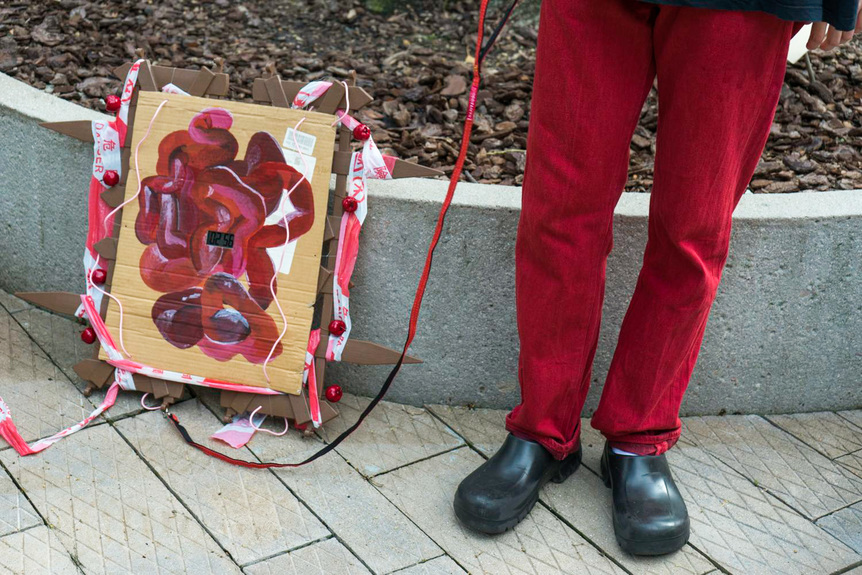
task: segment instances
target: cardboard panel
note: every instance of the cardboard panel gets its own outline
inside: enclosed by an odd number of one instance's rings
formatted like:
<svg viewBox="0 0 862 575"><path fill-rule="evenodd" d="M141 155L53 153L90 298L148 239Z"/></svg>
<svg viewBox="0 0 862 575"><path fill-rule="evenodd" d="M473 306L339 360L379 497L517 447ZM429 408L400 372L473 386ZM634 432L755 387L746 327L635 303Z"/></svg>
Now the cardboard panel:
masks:
<svg viewBox="0 0 862 575"><path fill-rule="evenodd" d="M358 110L371 102L373 98L361 88L351 85L349 89L350 110ZM340 98L331 97L325 100L325 106L318 102L316 108L325 113L334 113L337 108L344 108L347 102L343 95L343 87L339 84L333 84L340 88ZM255 101L268 103L272 101L266 86L267 79L259 78L254 80L252 90L252 97ZM292 101L298 92L305 86L308 82L287 81L281 80L283 92L288 100Z"/></svg>
<svg viewBox="0 0 862 575"><path fill-rule="evenodd" d="M134 360L158 368L296 394L301 390L301 376L317 287L335 133L331 116L310 112L158 93L139 92L131 148L135 149L151 123L150 135L141 147L138 159L145 196L124 206L111 291L123 304L123 333L125 345ZM285 189L294 189L287 210L291 240L284 257L286 264L276 276L277 299L288 321L281 349L268 364L269 384L265 379L262 365L284 325L268 287L272 268L283 260L277 238L284 235L278 203ZM310 184L294 186L299 174L286 164L280 148L288 129L293 129L303 117L299 131L306 146L313 140L313 150L305 149L305 163L314 162ZM111 300L105 320L115 339L119 337L119 307ZM138 191L132 160L124 197L131 200ZM156 108L167 101L155 120ZM260 158L268 161L264 170Z"/></svg>
<svg viewBox="0 0 862 575"><path fill-rule="evenodd" d="M206 70L193 70L161 66L149 64L149 67L159 89L170 82L193 95L198 95L193 92L196 82L200 82L200 73L212 74L212 79L207 85L205 94L211 96L226 96L228 92L229 78L227 74L221 73L213 73ZM131 63L125 63L112 71L119 78L125 78L131 66Z"/></svg>
<svg viewBox="0 0 862 575"><path fill-rule="evenodd" d="M15 295L24 300L36 305L62 314L73 315L81 303L80 295L68 292L16 292Z"/></svg>

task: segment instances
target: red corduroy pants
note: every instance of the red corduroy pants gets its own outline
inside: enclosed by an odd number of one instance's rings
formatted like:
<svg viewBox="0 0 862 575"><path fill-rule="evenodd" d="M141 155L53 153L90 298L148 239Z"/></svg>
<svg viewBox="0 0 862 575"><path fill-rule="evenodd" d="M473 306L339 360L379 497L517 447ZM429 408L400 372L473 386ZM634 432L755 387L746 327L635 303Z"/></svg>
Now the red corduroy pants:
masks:
<svg viewBox="0 0 862 575"><path fill-rule="evenodd" d="M543 0L522 207L516 250L516 289L520 350L519 373L522 401L507 417L507 429L517 436L539 442L560 459L577 448L581 413L589 387L603 304L606 259L611 250L613 212L627 178L630 141L647 94L657 76L659 111L653 190L650 199L648 240L635 291L624 319L601 399L591 422L615 447L640 454L660 454L672 446L680 435L679 408L694 366L728 251L732 213L747 186L767 140L783 80L789 41L799 26L762 13L661 6L630 0Z"/></svg>

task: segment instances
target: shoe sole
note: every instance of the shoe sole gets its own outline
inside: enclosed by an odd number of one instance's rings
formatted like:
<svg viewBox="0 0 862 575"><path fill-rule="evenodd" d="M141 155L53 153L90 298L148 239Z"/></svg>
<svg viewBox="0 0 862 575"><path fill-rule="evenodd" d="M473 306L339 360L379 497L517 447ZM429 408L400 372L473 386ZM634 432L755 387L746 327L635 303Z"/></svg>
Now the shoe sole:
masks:
<svg viewBox="0 0 862 575"><path fill-rule="evenodd" d="M667 539L646 541L625 539L615 535L618 531L616 524L616 520L614 517L614 527L615 537L619 545L623 551L632 555L643 556L654 556L665 555L676 552L680 549L688 542L690 533L681 534L681 535ZM607 465L606 459L603 454L600 463L601 478L606 488L612 488L612 483Z"/></svg>
<svg viewBox="0 0 862 575"><path fill-rule="evenodd" d="M531 512L538 500L538 489L535 496L514 517L499 521L493 521L474 516L459 506L456 501L454 507L455 515L463 525L473 530L487 534L500 534L516 526ZM562 483L577 470L581 463L582 453L579 449L576 456L564 463L548 481L558 484Z"/></svg>
<svg viewBox="0 0 862 575"><path fill-rule="evenodd" d="M655 556L671 554L682 548L688 541L688 534L684 534L677 537L662 540L652 541L644 541L628 540L618 537L616 539L622 550L627 553L638 556Z"/></svg>

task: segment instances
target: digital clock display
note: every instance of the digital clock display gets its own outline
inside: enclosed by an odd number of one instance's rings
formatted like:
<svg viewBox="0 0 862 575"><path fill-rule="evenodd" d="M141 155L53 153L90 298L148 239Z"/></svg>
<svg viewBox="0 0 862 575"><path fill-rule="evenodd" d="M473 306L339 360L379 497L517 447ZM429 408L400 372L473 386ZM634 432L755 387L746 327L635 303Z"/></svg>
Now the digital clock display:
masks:
<svg viewBox="0 0 862 575"><path fill-rule="evenodd" d="M231 233L214 231L211 230L207 232L206 241L207 245L231 249L234 245L234 239L235 235Z"/></svg>

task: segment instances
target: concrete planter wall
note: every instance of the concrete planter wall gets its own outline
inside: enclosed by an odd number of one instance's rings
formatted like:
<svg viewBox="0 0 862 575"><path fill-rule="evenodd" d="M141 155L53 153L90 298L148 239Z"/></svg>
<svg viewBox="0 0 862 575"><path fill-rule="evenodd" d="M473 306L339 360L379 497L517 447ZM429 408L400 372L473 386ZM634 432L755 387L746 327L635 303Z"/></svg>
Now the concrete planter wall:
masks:
<svg viewBox="0 0 862 575"><path fill-rule="evenodd" d="M684 414L770 413L859 408L862 398L862 191L835 191L774 196L746 194L736 213L731 252L684 407ZM518 188L464 184L460 186L438 251L413 351L425 364L405 367L388 398L405 403L448 403L507 408L518 402L516 371L518 349L514 305L514 240L520 205ZM37 127L38 122L100 116L0 75L0 226L4 244L0 252L0 287L9 290L82 290L81 257L86 224L85 193L88 183L91 147ZM363 232L363 249L355 279L355 336L399 347L404 340L409 309L427 245L445 189L445 182L403 180L371 183L369 217ZM646 236L647 194L624 194L615 213L615 249L610 258L603 326L588 409L595 407L624 312L636 280ZM326 372L352 392L370 395L380 386L389 368L341 365Z"/></svg>

